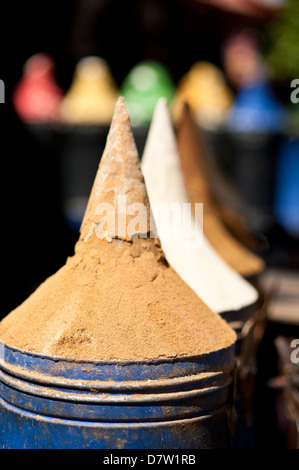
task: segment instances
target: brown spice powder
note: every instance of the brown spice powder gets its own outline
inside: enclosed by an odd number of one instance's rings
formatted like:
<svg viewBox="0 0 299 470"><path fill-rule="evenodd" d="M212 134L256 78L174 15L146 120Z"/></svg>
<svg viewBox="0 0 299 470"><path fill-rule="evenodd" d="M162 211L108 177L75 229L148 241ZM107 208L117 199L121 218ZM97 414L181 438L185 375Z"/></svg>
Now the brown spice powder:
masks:
<svg viewBox="0 0 299 470"><path fill-rule="evenodd" d="M196 127L191 115L190 108L186 105L180 121L177 127L177 144L180 157L182 170L189 199L192 204L199 203L204 203L203 212L203 227L204 233L211 244L222 258L234 269L240 274L246 277L252 276L260 273L264 268L264 261L250 251L230 234L221 220L219 214L209 183L209 173L200 144Z"/></svg>
<svg viewBox="0 0 299 470"><path fill-rule="evenodd" d="M96 224L95 209L99 201L113 202L115 191L127 195L129 202L143 202L150 211L145 187L139 165L139 159L132 133L128 113L123 99L119 98L105 149L82 225L80 238L75 248L75 253L57 273L50 277L22 304L0 322L0 339L10 346L26 351L60 357L90 360L141 360L203 355L232 346L236 338L235 333L220 316L210 310L193 291L182 280L167 263L158 240L150 238L117 238L111 241L97 238L94 228Z"/></svg>

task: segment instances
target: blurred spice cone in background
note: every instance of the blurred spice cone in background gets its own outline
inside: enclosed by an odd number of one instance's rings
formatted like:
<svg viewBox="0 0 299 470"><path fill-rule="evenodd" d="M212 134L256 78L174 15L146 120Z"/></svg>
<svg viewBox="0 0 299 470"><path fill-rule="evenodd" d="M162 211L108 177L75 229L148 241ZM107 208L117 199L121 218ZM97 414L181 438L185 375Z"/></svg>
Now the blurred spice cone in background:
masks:
<svg viewBox="0 0 299 470"><path fill-rule="evenodd" d="M57 85L55 74L55 61L51 55L44 53L37 53L30 57L23 66L23 74L13 91L12 99L14 108L22 121L30 123L47 123L58 118L59 107L63 98L63 90Z"/></svg>
<svg viewBox="0 0 299 470"><path fill-rule="evenodd" d="M180 117L185 103L188 103L195 118L198 123L202 123L206 128L214 128L224 123L227 117L228 112L233 104L234 98L232 92L226 83L225 77L221 70L211 63L206 61L199 61L194 63L188 72L180 79L172 105L172 114L176 122Z"/></svg>
<svg viewBox="0 0 299 470"><path fill-rule="evenodd" d="M221 216L226 218L229 224L237 225L237 231L240 233L246 233L242 226L242 222L234 215L232 210L226 208L223 210L224 205L219 201L215 200L211 183L211 177L205 156L199 140L198 130L191 114L189 106L185 104L181 117L177 125L177 142L181 163L182 170L189 199L192 204L199 203L204 203L203 229L205 235L211 244L226 262L240 274L245 277L255 276L263 271L264 267L264 261L259 257L254 254L229 233L222 221Z"/></svg>
<svg viewBox="0 0 299 470"><path fill-rule="evenodd" d="M109 66L105 60L96 56L89 56L83 58L77 63L72 83L62 101L59 112L61 121L65 123L74 124L105 124L109 125L113 114L115 104L118 97L118 89L113 77Z"/></svg>

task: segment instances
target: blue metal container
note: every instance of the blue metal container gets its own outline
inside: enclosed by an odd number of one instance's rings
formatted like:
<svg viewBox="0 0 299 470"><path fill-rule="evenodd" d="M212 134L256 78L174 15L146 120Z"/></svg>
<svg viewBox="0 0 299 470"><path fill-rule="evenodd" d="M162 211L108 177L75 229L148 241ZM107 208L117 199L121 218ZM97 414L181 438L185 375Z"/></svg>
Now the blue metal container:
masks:
<svg viewBox="0 0 299 470"><path fill-rule="evenodd" d="M237 339L235 343L235 352L237 358L239 356L242 344L242 340L244 339L244 329L249 320L255 317L256 306L257 305L253 304L242 308L239 310L226 312L222 312L220 315L229 325L235 332L237 336Z"/></svg>
<svg viewBox="0 0 299 470"><path fill-rule="evenodd" d="M272 133L281 132L285 124L286 118L286 114L284 108L277 99L273 91L269 82L265 81L260 81L242 87L238 92L233 106L228 119L228 127L234 132L257 133L255 132Z"/></svg>
<svg viewBox="0 0 299 470"><path fill-rule="evenodd" d="M288 232L295 237L299 237L299 137L296 136L292 138L286 137L281 147L278 158L276 172L275 197L275 214L279 222L284 228Z"/></svg>
<svg viewBox="0 0 299 470"><path fill-rule="evenodd" d="M277 148L286 120L286 114L284 109L277 99L268 81L261 81L244 87L239 90L234 104L230 112L227 125L230 136L232 161L231 166L231 174L239 190L247 204L247 211L245 215L253 232L263 232L274 224L273 204L275 171Z"/></svg>
<svg viewBox="0 0 299 470"><path fill-rule="evenodd" d="M233 347L210 354L200 358L192 357L170 360L165 359L141 362L99 361L83 361L42 356L13 349L0 342L0 449L72 449L91 448L114 449L179 449L230 448L234 411L233 406L234 394L235 360Z"/></svg>
<svg viewBox="0 0 299 470"><path fill-rule="evenodd" d="M236 376L235 402L235 407L237 418L232 444L232 449L246 449L253 448L254 434L254 427L251 418L253 412L254 402L254 398L253 393L250 402L248 396L248 385L254 390L255 376L250 373L256 358L250 355L248 358L248 342L252 333L252 329L255 324L255 314L257 307L254 303L238 311L224 312L221 315L235 331L237 338L235 345L235 353L237 361ZM254 355L254 351L250 350L250 353ZM244 407L244 402L246 405L246 410ZM250 408L250 413L247 409Z"/></svg>

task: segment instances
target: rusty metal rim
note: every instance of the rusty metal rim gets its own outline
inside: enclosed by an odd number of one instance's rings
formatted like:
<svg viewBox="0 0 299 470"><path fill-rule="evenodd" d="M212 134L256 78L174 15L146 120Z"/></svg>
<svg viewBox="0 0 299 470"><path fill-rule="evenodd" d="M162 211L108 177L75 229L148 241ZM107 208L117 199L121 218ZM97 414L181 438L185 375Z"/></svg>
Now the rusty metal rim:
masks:
<svg viewBox="0 0 299 470"><path fill-rule="evenodd" d="M104 363L75 362L55 359L46 356L34 355L11 349L2 343L2 351L0 351L0 368L9 375L14 376L26 381L58 387L79 389L120 390L138 390L153 389L154 387L163 388L185 387L196 383L201 384L201 389L208 384L219 385L224 380L226 376L231 374L235 366L235 358L232 353L230 364L224 363L222 370L204 370L200 361L187 361L173 362L165 361L154 368L151 362L143 364L116 364L108 365Z"/></svg>
<svg viewBox="0 0 299 470"><path fill-rule="evenodd" d="M143 428L167 426L177 424L182 426L207 420L215 417L218 414L222 415L227 414L231 411L231 405L226 403L224 405L205 415L181 419L149 421L127 422L101 422L60 418L56 417L55 420L55 424L63 424L69 426L100 428L107 430L107 428L121 428L122 430L125 428ZM44 421L53 424L53 417L45 415L32 413L32 412L22 409L5 401L0 396L0 406L2 401L5 408L12 410L15 414L15 410L20 410L23 416L33 420Z"/></svg>
<svg viewBox="0 0 299 470"><path fill-rule="evenodd" d="M13 381L13 377L23 380L27 382L56 387L70 388L78 390L86 390L109 391L107 390L120 391L146 390L156 388L160 389L167 388L176 388L188 385L193 386L197 383L203 385L212 381L220 384L227 379L231 375L220 372L203 373L190 376L156 380L124 381L119 382L115 381L87 380L79 380L53 377L49 375L35 373L24 371L24 369L9 365L8 366L0 360L0 369L7 374Z"/></svg>
<svg viewBox="0 0 299 470"><path fill-rule="evenodd" d="M243 307L239 310L235 310L220 312L219 315L231 325L232 323L237 322L241 323L242 324L247 321L247 320L253 316L257 308L257 306L258 300L255 302Z"/></svg>
<svg viewBox="0 0 299 470"><path fill-rule="evenodd" d="M131 365L135 366L144 365L157 365L166 363L175 365L189 361L203 361L202 365L205 366L205 362L208 358L209 365L210 367L211 358L215 356L221 356L223 353L223 360L221 364L227 363L226 358L229 359L230 365L234 360L234 352L233 354L234 344L226 348L224 348L199 356L194 355L192 356L170 357L171 358L163 357L154 359L134 360L118 360L114 359L108 360L90 360L70 358L59 356L50 356L33 352L21 350L6 344L0 339L0 359L4 360L6 350L34 358L41 359L47 359L56 362L63 362L71 364L87 364L102 366L106 365L117 366L127 366ZM207 370L203 367L202 372L207 372ZM214 372L222 370L223 369L218 369Z"/></svg>
<svg viewBox="0 0 299 470"><path fill-rule="evenodd" d="M172 392L161 393L159 390L155 393L148 393L142 396L131 393L127 395L117 395L113 394L107 397L101 395L97 395L92 392L80 394L72 393L68 393L46 387L37 386L33 384L24 383L24 382L10 377L8 381L0 371L0 381L9 387L24 393L44 398L53 399L58 399L63 401L78 402L98 403L102 404L111 403L117 404L128 403L131 405L135 403L162 402L176 401L204 396L215 391L219 391L229 387L232 383L232 378L230 378L220 386L214 386L203 389L180 391L175 390Z"/></svg>

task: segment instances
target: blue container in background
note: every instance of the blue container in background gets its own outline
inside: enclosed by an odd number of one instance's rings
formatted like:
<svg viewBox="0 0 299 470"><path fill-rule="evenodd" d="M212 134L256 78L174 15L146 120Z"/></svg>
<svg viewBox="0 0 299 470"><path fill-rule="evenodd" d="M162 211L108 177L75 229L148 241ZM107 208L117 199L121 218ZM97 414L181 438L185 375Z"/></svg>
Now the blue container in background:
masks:
<svg viewBox="0 0 299 470"><path fill-rule="evenodd" d="M164 359L140 362L111 361L83 361L44 356L16 350L1 343L0 364L0 448L7 449L119 449L209 449L230 447L234 422L235 359L233 347L200 357L168 360Z"/></svg>
<svg viewBox="0 0 299 470"><path fill-rule="evenodd" d="M269 84L265 81L254 83L240 89L238 93L234 104L231 110L228 120L228 127L232 132L259 133L272 133L281 132L285 124L286 114L284 109L276 98Z"/></svg>
<svg viewBox="0 0 299 470"><path fill-rule="evenodd" d="M274 186L277 148L280 142L280 136L284 129L286 120L286 112L277 99L267 81L261 81L244 87L239 90L234 104L230 112L227 125L230 136L232 147L231 175L234 181L247 204L247 212L245 216L252 232L264 232L273 226L274 220Z"/></svg>
<svg viewBox="0 0 299 470"><path fill-rule="evenodd" d="M276 172L275 195L275 214L282 227L289 233L295 236L299 236L299 137L297 136L292 138L285 138L278 156Z"/></svg>

